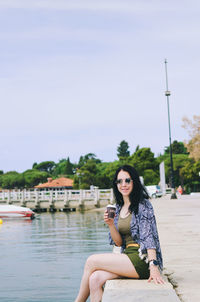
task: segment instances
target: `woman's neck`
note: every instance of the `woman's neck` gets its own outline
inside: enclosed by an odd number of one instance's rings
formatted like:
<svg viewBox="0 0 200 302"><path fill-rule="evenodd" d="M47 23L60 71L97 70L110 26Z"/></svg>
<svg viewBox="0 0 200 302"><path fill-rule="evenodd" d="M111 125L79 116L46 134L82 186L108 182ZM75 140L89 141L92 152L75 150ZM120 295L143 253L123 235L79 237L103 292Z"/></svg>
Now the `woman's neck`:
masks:
<svg viewBox="0 0 200 302"><path fill-rule="evenodd" d="M124 204L125 206L129 206L130 204L130 200L128 196L124 196L126 197L123 197Z"/></svg>

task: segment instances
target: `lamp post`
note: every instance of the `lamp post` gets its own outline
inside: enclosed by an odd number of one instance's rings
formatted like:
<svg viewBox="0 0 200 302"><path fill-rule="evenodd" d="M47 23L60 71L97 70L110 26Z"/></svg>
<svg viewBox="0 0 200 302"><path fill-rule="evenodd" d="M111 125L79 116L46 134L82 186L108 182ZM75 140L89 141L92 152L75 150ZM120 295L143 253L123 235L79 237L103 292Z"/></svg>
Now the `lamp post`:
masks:
<svg viewBox="0 0 200 302"><path fill-rule="evenodd" d="M170 158L171 176L171 186L172 190L171 199L177 199L177 197L175 191L174 178L173 161L172 151L171 138L171 134L170 117L169 101L169 97L171 93L168 89L168 83L167 66L167 61L165 58L165 64L166 82L166 88L165 95L167 99L168 114L168 118L169 134L169 144Z"/></svg>
<svg viewBox="0 0 200 302"><path fill-rule="evenodd" d="M76 175L78 176L79 180L79 189L80 191L81 183L81 178L84 174L85 173L77 172Z"/></svg>

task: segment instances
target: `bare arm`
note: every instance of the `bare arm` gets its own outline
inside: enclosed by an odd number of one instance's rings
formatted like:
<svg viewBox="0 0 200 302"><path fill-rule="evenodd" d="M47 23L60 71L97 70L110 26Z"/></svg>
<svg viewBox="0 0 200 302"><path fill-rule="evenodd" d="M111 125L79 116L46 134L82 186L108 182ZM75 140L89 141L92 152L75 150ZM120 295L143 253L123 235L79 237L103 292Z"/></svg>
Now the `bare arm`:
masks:
<svg viewBox="0 0 200 302"><path fill-rule="evenodd" d="M114 219L110 218L108 218L108 214L107 209L104 213L104 222L109 226L110 232L112 238L115 243L115 245L120 246L122 245L122 238L120 234L116 228L114 224Z"/></svg>

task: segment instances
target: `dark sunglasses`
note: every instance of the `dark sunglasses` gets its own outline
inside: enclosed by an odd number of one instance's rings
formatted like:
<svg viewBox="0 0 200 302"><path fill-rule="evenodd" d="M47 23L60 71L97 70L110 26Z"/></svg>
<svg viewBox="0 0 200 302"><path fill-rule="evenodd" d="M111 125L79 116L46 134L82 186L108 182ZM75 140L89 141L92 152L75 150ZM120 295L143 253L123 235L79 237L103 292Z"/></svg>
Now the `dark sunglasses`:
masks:
<svg viewBox="0 0 200 302"><path fill-rule="evenodd" d="M127 178L124 180L126 184L130 184L132 180L131 178ZM123 179L117 179L116 182L116 184L122 184L123 183Z"/></svg>

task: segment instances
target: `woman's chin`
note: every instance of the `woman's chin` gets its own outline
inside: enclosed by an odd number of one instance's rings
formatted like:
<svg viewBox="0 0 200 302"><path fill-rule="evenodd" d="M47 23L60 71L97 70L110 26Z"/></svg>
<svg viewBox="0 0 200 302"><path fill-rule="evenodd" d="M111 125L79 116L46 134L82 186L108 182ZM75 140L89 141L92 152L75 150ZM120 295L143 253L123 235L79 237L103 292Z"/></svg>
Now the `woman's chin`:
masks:
<svg viewBox="0 0 200 302"><path fill-rule="evenodd" d="M130 192L128 191L123 191L121 192L122 196L126 196L126 197L130 195Z"/></svg>

